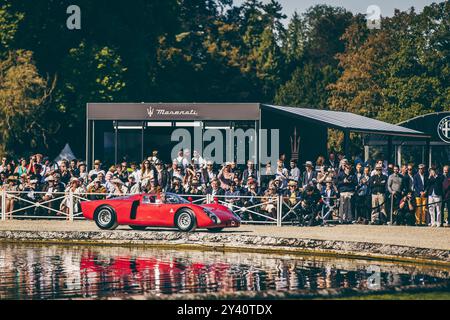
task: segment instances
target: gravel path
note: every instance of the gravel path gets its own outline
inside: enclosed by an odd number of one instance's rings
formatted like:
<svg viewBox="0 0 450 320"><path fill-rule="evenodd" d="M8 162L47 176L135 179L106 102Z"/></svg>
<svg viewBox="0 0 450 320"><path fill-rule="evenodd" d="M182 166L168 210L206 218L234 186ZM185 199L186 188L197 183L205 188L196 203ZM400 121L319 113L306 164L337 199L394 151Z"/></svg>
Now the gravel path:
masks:
<svg viewBox="0 0 450 320"><path fill-rule="evenodd" d="M450 250L450 228L406 227L374 226L352 225L348 226L321 227L309 228L287 227L279 228L272 226L242 226L241 228L228 231L224 231L224 234L231 234L259 236L267 236L285 238L312 239L317 240L335 240L355 242L363 242L404 246L431 249ZM81 221L71 223L58 221L0 221L0 231L99 231L93 222ZM120 227L117 232L122 232L130 229L127 227ZM157 229L153 230L163 231Z"/></svg>

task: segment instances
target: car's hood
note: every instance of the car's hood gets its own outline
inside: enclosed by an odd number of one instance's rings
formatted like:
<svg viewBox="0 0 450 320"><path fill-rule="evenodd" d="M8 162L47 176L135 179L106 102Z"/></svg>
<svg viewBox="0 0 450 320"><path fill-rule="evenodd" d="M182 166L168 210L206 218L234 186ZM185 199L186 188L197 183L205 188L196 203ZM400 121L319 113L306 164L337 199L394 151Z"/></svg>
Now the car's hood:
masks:
<svg viewBox="0 0 450 320"><path fill-rule="evenodd" d="M199 207L206 208L215 214L221 219L232 218L239 218L227 207L222 205L214 204L204 204L206 205L202 205Z"/></svg>

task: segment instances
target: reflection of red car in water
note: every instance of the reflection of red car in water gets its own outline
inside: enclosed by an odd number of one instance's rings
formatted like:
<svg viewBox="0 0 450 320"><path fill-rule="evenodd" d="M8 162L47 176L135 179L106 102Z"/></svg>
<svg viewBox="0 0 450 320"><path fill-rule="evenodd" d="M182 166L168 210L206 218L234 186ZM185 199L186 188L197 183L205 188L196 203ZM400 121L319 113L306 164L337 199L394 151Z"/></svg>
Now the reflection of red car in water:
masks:
<svg viewBox="0 0 450 320"><path fill-rule="evenodd" d="M125 257L105 258L100 255L90 253L82 255L80 265L81 274L95 274L95 278L100 279L105 277L112 277L112 282L120 282L120 279L124 279L134 277L135 281L151 281L151 288L155 283L172 282L172 287L183 284L179 281L196 281L195 279L200 276L205 276L207 273L215 279L221 279L227 275L231 265L223 263L216 263L208 265L202 263L188 262L184 262L174 258L162 259L153 258ZM179 277L185 278L183 280Z"/></svg>
<svg viewBox="0 0 450 320"><path fill-rule="evenodd" d="M203 228L213 232L221 231L225 228L235 228L240 226L241 219L228 208L217 203L213 204L197 205L185 200L178 195L167 193L159 196L153 195L137 195L107 200L103 200L88 202L82 202L81 206L84 217L89 220L94 220L99 228L105 230L113 230L120 225L129 225L132 229L139 230L144 230L148 227L160 227L177 228L181 231L186 232L190 232L198 228Z"/></svg>

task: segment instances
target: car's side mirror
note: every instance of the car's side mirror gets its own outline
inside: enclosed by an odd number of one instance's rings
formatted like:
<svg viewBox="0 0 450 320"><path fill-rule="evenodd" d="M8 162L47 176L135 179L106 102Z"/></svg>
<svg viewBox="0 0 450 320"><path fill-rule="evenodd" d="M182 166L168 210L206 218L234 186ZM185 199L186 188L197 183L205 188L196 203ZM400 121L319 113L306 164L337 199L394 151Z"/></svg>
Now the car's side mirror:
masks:
<svg viewBox="0 0 450 320"><path fill-rule="evenodd" d="M192 205L193 202L193 198L191 197L189 197L188 200Z"/></svg>

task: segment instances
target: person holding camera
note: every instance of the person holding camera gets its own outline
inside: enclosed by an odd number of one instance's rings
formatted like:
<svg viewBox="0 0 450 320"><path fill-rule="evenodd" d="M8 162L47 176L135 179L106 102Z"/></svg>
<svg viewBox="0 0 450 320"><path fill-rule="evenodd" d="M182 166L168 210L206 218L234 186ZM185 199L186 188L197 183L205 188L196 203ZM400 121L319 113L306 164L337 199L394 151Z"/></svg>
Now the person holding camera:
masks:
<svg viewBox="0 0 450 320"><path fill-rule="evenodd" d="M395 221L395 224L401 226L401 225L410 226L414 226L415 224L415 220L416 202L412 191L409 191L406 196L405 196L400 200L399 207Z"/></svg>
<svg viewBox="0 0 450 320"><path fill-rule="evenodd" d="M309 226L309 227L318 225L319 223L318 215L322 208L320 207L322 199L320 193L316 187L309 185L311 186L307 186L302 195L301 209L300 210L299 224L303 226Z"/></svg>

